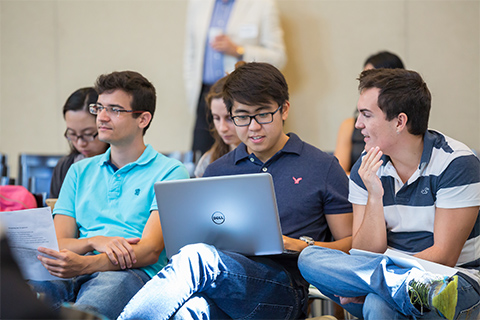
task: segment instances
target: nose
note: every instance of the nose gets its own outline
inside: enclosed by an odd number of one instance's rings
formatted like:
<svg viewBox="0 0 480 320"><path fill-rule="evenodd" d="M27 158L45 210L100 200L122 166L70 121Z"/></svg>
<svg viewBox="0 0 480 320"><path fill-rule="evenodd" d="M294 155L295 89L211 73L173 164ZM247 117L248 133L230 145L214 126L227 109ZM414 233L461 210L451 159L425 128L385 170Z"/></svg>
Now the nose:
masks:
<svg viewBox="0 0 480 320"><path fill-rule="evenodd" d="M88 141L84 140L83 136L82 138L77 139L77 142L76 142L78 146L83 147L87 146L88 145Z"/></svg>
<svg viewBox="0 0 480 320"><path fill-rule="evenodd" d="M355 128L360 129L364 128L364 125L362 121L361 120L361 115L359 115L356 120L355 124Z"/></svg>
<svg viewBox="0 0 480 320"><path fill-rule="evenodd" d="M228 122L226 120L222 119L221 118L219 126L219 130L220 132L224 132L228 131L229 127L228 129Z"/></svg>
<svg viewBox="0 0 480 320"><path fill-rule="evenodd" d="M249 130L254 131L258 130L262 127L261 126L257 121L256 118L252 118L252 119L249 126Z"/></svg>
<svg viewBox="0 0 480 320"><path fill-rule="evenodd" d="M110 120L110 116L106 108L97 113L97 122L108 122Z"/></svg>

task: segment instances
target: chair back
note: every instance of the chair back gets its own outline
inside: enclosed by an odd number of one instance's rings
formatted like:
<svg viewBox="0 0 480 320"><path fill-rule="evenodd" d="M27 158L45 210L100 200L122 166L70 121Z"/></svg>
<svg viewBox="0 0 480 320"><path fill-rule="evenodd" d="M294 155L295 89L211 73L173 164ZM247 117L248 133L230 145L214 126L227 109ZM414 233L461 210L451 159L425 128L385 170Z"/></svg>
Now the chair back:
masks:
<svg viewBox="0 0 480 320"><path fill-rule="evenodd" d="M0 153L0 178L2 181L2 185L4 184L3 180L4 181L8 180L9 174L8 162L7 155L2 153Z"/></svg>
<svg viewBox="0 0 480 320"><path fill-rule="evenodd" d="M41 195L44 203L45 199L49 197L51 178L55 167L58 161L63 155L39 155L22 153L19 157L18 181L17 184L23 186L35 195Z"/></svg>

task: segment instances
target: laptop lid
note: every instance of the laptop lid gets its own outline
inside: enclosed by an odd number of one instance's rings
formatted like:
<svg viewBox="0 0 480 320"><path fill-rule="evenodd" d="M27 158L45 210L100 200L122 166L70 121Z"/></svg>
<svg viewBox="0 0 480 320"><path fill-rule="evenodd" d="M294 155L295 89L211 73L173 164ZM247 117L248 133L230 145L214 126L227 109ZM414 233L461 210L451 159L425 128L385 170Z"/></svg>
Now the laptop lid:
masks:
<svg viewBox="0 0 480 320"><path fill-rule="evenodd" d="M204 243L214 245L217 249L236 252L249 256L280 254L284 251L281 228L272 177L267 173L234 175L158 182L154 185L167 256L169 258L176 253L185 245L197 243Z"/></svg>

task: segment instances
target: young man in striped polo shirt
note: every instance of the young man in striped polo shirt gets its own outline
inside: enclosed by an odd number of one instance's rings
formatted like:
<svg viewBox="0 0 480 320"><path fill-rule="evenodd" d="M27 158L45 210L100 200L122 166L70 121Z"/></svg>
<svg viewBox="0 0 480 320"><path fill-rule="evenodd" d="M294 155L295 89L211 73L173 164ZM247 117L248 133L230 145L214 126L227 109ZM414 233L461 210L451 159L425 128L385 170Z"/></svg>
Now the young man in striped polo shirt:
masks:
<svg viewBox="0 0 480 320"><path fill-rule="evenodd" d="M366 151L352 169L350 179L349 201L353 203L354 217L352 239L352 247L381 254L374 256L350 255L334 250L311 246L303 251L299 260L299 267L305 279L316 286L326 295L340 303L351 313L358 317L368 319L436 319L440 318L455 319L461 314L468 314L471 319L478 319L480 310L480 222L479 217L480 195L480 161L467 146L436 131L427 129L431 102L431 95L425 83L417 72L399 69L377 69L365 71L360 75L357 127L365 137ZM395 265L391 259L382 254L388 247L436 263L457 268L456 276L451 277L414 268L408 268Z"/></svg>

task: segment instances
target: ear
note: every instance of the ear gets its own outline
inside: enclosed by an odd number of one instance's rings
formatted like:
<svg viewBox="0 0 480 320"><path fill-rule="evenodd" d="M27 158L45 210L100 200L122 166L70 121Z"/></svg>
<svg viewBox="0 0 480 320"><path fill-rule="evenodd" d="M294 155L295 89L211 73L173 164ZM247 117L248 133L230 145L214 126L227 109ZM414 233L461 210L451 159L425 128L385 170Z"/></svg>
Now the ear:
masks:
<svg viewBox="0 0 480 320"><path fill-rule="evenodd" d="M408 116L404 113L401 113L397 116L396 121L396 129L397 133L401 133L403 131L407 129Z"/></svg>
<svg viewBox="0 0 480 320"><path fill-rule="evenodd" d="M139 128L143 129L151 122L152 118L151 112L145 111L136 119L138 124Z"/></svg>
<svg viewBox="0 0 480 320"><path fill-rule="evenodd" d="M288 100L286 100L283 105L282 110L281 108L282 116L282 120L285 121L288 117L289 110L290 106L290 104Z"/></svg>

